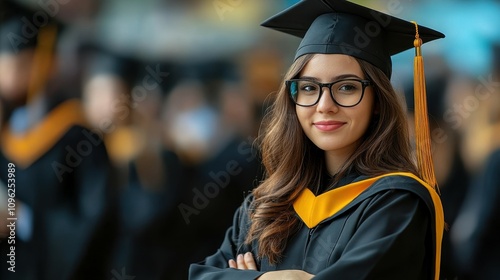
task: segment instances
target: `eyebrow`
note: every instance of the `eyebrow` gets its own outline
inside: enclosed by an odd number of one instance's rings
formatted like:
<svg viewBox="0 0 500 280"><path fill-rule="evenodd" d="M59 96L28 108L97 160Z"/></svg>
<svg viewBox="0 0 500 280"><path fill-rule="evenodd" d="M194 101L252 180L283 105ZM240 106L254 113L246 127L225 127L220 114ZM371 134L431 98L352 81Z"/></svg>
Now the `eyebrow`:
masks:
<svg viewBox="0 0 500 280"><path fill-rule="evenodd" d="M343 75L340 75L333 77L332 81L337 81L342 79L351 78L363 79L363 78L358 76L354 74L341 74ZM303 79L305 79L320 82L320 79L316 78L317 77L305 76L301 76L298 78Z"/></svg>

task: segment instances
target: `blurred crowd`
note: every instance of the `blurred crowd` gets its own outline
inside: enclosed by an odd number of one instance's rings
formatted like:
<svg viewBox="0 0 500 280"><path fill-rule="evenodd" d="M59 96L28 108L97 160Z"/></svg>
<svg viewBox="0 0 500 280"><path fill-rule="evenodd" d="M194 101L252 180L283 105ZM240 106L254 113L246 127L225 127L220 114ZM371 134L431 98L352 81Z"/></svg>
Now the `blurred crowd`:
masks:
<svg viewBox="0 0 500 280"><path fill-rule="evenodd" d="M189 263L200 261L218 248L238 206L264 175L255 141L264 115L287 67L291 63L298 40L259 28L259 23L276 12L296 2L292 0L266 1L225 0L69 1L0 0L0 279L133 279L186 279ZM444 1L438 5L430 1L355 1L398 16L415 19L446 33L447 39L430 43L424 51L434 161L448 228L444 236L441 279L497 279L500 274L500 243L497 238L500 231L500 53L500 33L495 22L500 11L499 1ZM413 125L412 51L394 57L393 83L408 106L408 122ZM8 217L11 210L16 213L15 274L9 271L12 249L9 239ZM454 19L464 10L475 11L469 18L483 18L484 23L468 29L458 25ZM15 186L15 209L7 204L13 181ZM15 164L15 181L9 180L8 163ZM482 44L453 44L465 39ZM432 16L446 7L448 15Z"/></svg>

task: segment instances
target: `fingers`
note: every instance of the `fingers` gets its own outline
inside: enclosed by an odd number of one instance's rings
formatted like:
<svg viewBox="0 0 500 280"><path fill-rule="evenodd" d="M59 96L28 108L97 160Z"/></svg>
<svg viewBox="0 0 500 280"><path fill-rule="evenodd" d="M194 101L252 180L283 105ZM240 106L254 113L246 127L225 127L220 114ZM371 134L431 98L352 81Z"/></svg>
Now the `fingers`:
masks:
<svg viewBox="0 0 500 280"><path fill-rule="evenodd" d="M244 258L242 254L239 254L237 257L236 263L237 262L238 269L246 270L247 268Z"/></svg>
<svg viewBox="0 0 500 280"><path fill-rule="evenodd" d="M249 270L257 270L257 267L254 259L252 253L248 252L244 255L244 261L246 265Z"/></svg>
<svg viewBox="0 0 500 280"><path fill-rule="evenodd" d="M236 261L232 259L231 258L228 262L229 267L232 268L243 270L257 270L257 267L254 259L252 253L248 252L245 254L239 254L236 259Z"/></svg>
<svg viewBox="0 0 500 280"><path fill-rule="evenodd" d="M236 262L232 259L231 258L228 262L230 268L238 269L236 268L238 268Z"/></svg>

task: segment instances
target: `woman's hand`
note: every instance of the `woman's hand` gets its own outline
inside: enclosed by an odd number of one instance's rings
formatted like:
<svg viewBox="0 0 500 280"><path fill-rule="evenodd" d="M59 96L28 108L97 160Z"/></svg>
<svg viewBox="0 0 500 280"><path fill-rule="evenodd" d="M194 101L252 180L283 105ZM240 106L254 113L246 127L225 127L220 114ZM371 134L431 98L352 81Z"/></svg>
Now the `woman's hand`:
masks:
<svg viewBox="0 0 500 280"><path fill-rule="evenodd" d="M276 271L272 271L264 273L263 275L256 279L261 280L307 280L311 279L315 276L313 275L301 270L280 270Z"/></svg>
<svg viewBox="0 0 500 280"><path fill-rule="evenodd" d="M232 268L243 270L257 270L257 267L254 259L252 253L248 252L243 255L244 254L239 254L236 259L236 261L232 259L228 260L229 267Z"/></svg>
<svg viewBox="0 0 500 280"><path fill-rule="evenodd" d="M260 276L257 280L308 280L315 276L313 275L301 270L280 270L278 271L273 271L267 272ZM231 268L243 270L257 270L256 264L252 254L249 252L237 255L236 261L232 259L228 261L229 267Z"/></svg>

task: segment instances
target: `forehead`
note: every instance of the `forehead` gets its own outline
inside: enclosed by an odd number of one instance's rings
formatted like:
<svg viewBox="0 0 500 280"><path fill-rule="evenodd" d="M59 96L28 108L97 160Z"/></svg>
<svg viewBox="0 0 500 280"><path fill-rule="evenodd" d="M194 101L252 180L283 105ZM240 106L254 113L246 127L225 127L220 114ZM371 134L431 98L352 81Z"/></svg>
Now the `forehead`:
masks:
<svg viewBox="0 0 500 280"><path fill-rule="evenodd" d="M301 76L308 76L320 78L324 78L328 79L343 75L350 75L348 74L356 75L363 78L363 72L359 64L355 58L351 56L342 54L315 54L305 65L301 72Z"/></svg>

